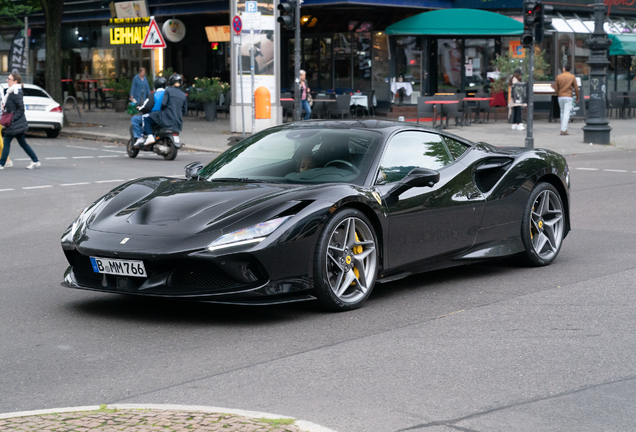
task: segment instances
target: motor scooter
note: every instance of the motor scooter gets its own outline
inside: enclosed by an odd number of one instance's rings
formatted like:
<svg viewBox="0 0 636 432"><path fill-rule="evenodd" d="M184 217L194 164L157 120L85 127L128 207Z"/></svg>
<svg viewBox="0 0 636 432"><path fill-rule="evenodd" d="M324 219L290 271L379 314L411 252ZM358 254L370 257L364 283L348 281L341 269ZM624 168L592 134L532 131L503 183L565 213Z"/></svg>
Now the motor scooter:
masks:
<svg viewBox="0 0 636 432"><path fill-rule="evenodd" d="M127 145L127 153L130 158L135 158L139 153L139 151L144 151L153 152L161 156L166 160L174 160L177 156L178 150L185 144L180 141L179 133L170 129L165 129L158 127L153 127L153 133L155 137L155 143L147 145L135 146L136 139L134 136L132 124L130 127L130 139Z"/></svg>

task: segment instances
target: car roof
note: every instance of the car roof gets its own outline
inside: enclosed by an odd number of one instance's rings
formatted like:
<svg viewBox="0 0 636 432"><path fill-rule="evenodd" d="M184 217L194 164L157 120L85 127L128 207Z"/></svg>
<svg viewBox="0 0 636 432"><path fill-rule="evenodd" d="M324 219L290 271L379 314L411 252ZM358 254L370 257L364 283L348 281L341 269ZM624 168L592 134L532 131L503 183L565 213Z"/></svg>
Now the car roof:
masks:
<svg viewBox="0 0 636 432"><path fill-rule="evenodd" d="M25 83L23 83L23 87L26 88L32 88L42 90L44 91L44 89L36 85ZM0 86L1 86L5 89L9 86L5 83L1 83Z"/></svg>

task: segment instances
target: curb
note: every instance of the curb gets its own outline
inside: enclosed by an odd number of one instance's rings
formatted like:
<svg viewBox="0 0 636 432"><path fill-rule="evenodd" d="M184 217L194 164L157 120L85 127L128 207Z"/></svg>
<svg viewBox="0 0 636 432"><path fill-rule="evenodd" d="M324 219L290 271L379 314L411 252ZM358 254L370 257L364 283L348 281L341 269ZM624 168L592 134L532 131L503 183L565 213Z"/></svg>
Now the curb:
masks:
<svg viewBox="0 0 636 432"><path fill-rule="evenodd" d="M191 405L153 404L108 404L105 409L149 409L166 410L193 411L209 413L224 413L237 415L249 418L286 419L294 419L296 426L307 432L338 432L333 430L308 421L296 419L293 417L268 413L218 407ZM90 411L95 411L104 408L97 405L92 406L69 407L27 411L0 414L0 419L59 413Z"/></svg>
<svg viewBox="0 0 636 432"><path fill-rule="evenodd" d="M84 139L101 142L106 142L126 145L130 138L111 134L100 134L95 132L81 131L69 131L61 130L59 136L71 138L75 138ZM206 147L188 144L184 144L185 151L191 150L208 152L221 154L222 150L214 150Z"/></svg>

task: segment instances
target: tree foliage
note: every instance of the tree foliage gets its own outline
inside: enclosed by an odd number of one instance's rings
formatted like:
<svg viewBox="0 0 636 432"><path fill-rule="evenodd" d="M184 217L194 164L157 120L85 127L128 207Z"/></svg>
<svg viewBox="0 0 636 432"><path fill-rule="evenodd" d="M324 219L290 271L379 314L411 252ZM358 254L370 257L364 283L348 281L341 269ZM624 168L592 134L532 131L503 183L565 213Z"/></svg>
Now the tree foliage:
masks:
<svg viewBox="0 0 636 432"><path fill-rule="evenodd" d="M24 24L23 17L39 11L41 10L41 6L39 0L0 0L0 25L5 26L19 26Z"/></svg>
<svg viewBox="0 0 636 432"><path fill-rule="evenodd" d="M491 65L500 73L499 77L492 85L493 92L500 92L507 89L509 81L517 69L521 69L522 81L527 81L529 75L527 58L511 58L508 52L491 61ZM548 75L550 71L550 66L545 55L545 51L541 50L535 54L535 66L534 77L535 81L541 81L550 80L551 76Z"/></svg>

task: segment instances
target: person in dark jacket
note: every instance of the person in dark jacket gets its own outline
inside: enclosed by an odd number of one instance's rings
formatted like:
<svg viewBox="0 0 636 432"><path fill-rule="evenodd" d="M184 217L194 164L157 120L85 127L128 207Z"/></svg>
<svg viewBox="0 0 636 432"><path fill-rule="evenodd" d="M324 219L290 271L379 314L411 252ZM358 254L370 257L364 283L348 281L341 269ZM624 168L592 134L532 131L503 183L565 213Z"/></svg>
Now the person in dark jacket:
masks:
<svg viewBox="0 0 636 432"><path fill-rule="evenodd" d="M181 86L181 78L179 74L174 74L169 78L168 83L169 87L165 91L161 105L161 110L152 112L148 116L148 121L144 120L144 132L148 135L144 145L154 144L155 138L151 127L155 124L162 128L172 130L177 132L181 132L183 123L182 118L187 112L187 101L185 93L178 88Z"/></svg>
<svg viewBox="0 0 636 432"><path fill-rule="evenodd" d="M26 142L25 137L25 133L28 129L28 124L25 115L25 109L23 99L23 86L21 76L16 73L11 73L7 79L8 88L2 99L1 107L4 113L12 113L13 115L10 126L4 129L4 146L0 160L0 170L4 169L10 150L10 143L15 137L19 144L31 159L33 161L26 167L29 169L40 168L41 164L32 149Z"/></svg>
<svg viewBox="0 0 636 432"><path fill-rule="evenodd" d="M141 114L132 117L131 121L133 128L133 134L136 139L135 146L139 146L144 144L145 140L142 129L145 121L147 121L149 113L160 110L167 81L164 77L157 77L154 82L155 92L150 94L148 98L140 105L137 108Z"/></svg>

